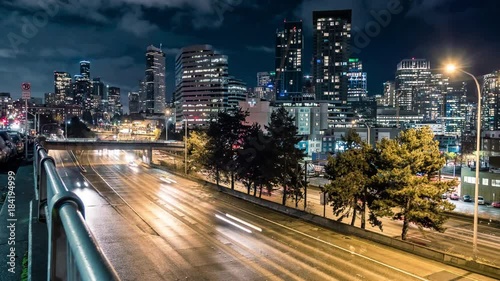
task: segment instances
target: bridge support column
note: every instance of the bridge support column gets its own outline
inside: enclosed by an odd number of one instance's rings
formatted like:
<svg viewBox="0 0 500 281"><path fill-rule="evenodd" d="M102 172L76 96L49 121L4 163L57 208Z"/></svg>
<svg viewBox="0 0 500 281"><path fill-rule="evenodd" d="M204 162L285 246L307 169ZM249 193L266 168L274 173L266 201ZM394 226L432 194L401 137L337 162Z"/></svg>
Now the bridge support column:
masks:
<svg viewBox="0 0 500 281"><path fill-rule="evenodd" d="M145 163L147 165L151 165L152 163L152 148L147 148L149 149L143 150L142 149L140 154L142 158L143 163Z"/></svg>
<svg viewBox="0 0 500 281"><path fill-rule="evenodd" d="M145 164L151 165L152 163L152 159L153 155L152 151L152 147L151 147L147 149L147 161L149 161Z"/></svg>

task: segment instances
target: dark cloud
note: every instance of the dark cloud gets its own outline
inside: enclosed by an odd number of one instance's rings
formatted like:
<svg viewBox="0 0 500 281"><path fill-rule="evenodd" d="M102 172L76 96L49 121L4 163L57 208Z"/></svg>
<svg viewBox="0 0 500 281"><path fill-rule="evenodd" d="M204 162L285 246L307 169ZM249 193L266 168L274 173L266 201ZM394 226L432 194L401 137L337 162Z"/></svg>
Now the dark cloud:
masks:
<svg viewBox="0 0 500 281"><path fill-rule="evenodd" d="M167 92L170 96L174 88L174 59L182 47L197 44L209 44L229 57L230 74L243 79L253 88L257 71L271 71L274 67L275 30L282 27L283 19L297 20L302 19L306 30L303 64L305 73L309 73L312 50L312 10L320 10L353 8L354 26L362 30L366 23L374 20L373 13L383 11L391 0L289 0L285 1L265 0L19 0L0 1L0 92L9 91L16 97L20 96L20 84L25 81L32 82L34 96L41 96L46 92L53 91L53 70L67 71L73 75L79 72L78 61L91 60L91 73L93 77L101 77L108 85L121 87L124 98L129 90L138 90L138 82L144 75L146 47L151 44L159 46L161 42L167 57ZM394 79L395 65L402 59L414 56L430 58L434 66L444 57L462 55L467 65L480 65L475 71L480 74L492 70L500 64L495 52L500 44L495 36L496 2L489 0L471 2L464 0L401 0L404 11L392 17L391 21L359 54L369 75L368 83L372 94L380 93L383 80ZM58 4L57 8L47 10L38 3ZM27 30L27 26L38 20L35 30ZM10 33L22 39L14 45Z"/></svg>
<svg viewBox="0 0 500 281"><path fill-rule="evenodd" d="M263 46L246 46L247 50L256 52L273 53L275 52L275 48L271 47Z"/></svg>

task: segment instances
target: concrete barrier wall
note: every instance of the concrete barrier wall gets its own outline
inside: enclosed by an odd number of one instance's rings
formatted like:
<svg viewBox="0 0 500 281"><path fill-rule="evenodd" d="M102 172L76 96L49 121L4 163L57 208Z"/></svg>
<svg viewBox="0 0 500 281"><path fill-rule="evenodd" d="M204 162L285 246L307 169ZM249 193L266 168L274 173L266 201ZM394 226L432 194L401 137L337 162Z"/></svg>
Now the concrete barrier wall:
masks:
<svg viewBox="0 0 500 281"><path fill-rule="evenodd" d="M223 187L218 187L214 184L198 178L168 171L179 176L187 178L208 187L212 188L230 195L255 204L261 206L307 221L346 235L350 235L362 238L385 245L430 259L467 270L492 277L500 280L500 267L493 266L470 260L408 242L396 239L377 233L355 227L296 209L240 192Z"/></svg>

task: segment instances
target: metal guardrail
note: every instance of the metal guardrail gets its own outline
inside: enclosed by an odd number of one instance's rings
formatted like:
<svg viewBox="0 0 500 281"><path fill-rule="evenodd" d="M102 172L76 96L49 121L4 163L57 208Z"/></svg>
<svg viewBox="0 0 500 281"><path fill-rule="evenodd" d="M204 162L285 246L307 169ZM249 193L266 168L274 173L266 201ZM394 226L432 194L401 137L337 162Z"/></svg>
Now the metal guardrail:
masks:
<svg viewBox="0 0 500 281"><path fill-rule="evenodd" d="M47 223L48 231L48 273L47 280L90 280L94 281L120 280L117 274L102 252L87 225L84 218L84 205L80 198L74 193L68 190L57 172L54 159L48 155L42 145L36 142L34 149L34 155L35 183L39 192L38 219Z"/></svg>
<svg viewBox="0 0 500 281"><path fill-rule="evenodd" d="M115 142L132 143L152 143L171 144L184 144L184 142L180 141L171 141L159 140L155 141L147 140L108 140L104 139L86 138L70 138L66 139L47 139L47 141L54 142L110 142L117 143Z"/></svg>

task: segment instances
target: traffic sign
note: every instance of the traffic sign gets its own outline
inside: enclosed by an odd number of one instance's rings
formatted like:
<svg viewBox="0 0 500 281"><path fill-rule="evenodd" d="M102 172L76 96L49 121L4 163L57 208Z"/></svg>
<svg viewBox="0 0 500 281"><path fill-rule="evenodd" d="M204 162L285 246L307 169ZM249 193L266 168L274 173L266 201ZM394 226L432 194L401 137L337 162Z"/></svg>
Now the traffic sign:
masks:
<svg viewBox="0 0 500 281"><path fill-rule="evenodd" d="M26 82L25 82L21 84L22 94L22 99L30 99L31 95L31 84Z"/></svg>

